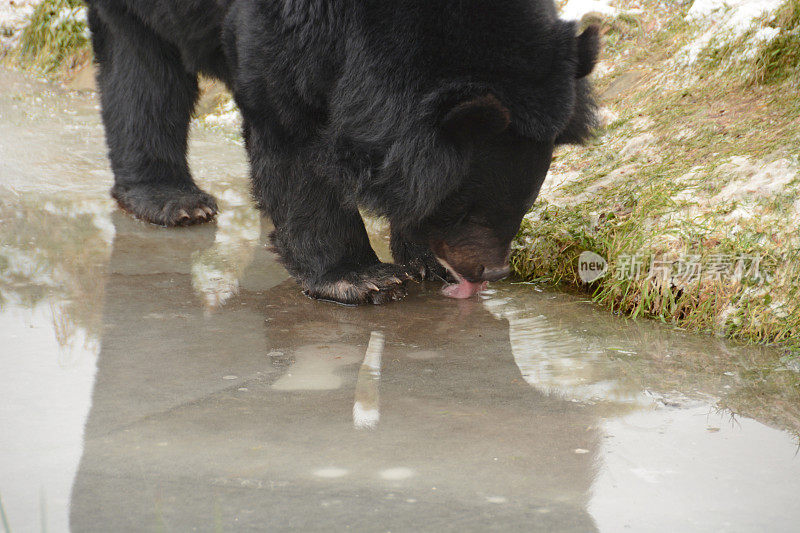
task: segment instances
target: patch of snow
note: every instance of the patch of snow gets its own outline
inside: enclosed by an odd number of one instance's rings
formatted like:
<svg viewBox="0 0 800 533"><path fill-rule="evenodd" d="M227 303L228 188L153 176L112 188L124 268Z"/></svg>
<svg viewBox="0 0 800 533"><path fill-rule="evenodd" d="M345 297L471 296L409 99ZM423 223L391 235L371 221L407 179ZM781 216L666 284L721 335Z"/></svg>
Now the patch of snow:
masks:
<svg viewBox="0 0 800 533"><path fill-rule="evenodd" d="M228 112L230 113L214 114L206 116L204 120L208 125L213 126L236 128L241 124L241 119L238 112Z"/></svg>
<svg viewBox="0 0 800 533"><path fill-rule="evenodd" d="M56 17L52 18L50 24L51 27L56 28L68 22L74 21L88 25L88 11L86 7L76 7L78 8L63 7L59 12Z"/></svg>
<svg viewBox="0 0 800 533"><path fill-rule="evenodd" d="M601 78L612 72L615 69L612 65L604 61L599 61L595 66L593 71L593 75L598 78Z"/></svg>
<svg viewBox="0 0 800 533"><path fill-rule="evenodd" d="M701 23L712 16L717 19L721 11L725 11L728 19L726 25L741 33L747 30L755 19L776 10L783 4L785 0L696 0L688 12L686 18L689 21Z"/></svg>
<svg viewBox="0 0 800 533"><path fill-rule="evenodd" d="M690 21L694 21L706 18L717 11L726 8L727 4L726 0L696 0L687 13L686 19Z"/></svg>
<svg viewBox="0 0 800 533"><path fill-rule="evenodd" d="M571 205L581 204L590 200L602 192L613 187L618 187L620 182L637 171L637 166L632 163L620 167L610 172L602 178L594 183L588 186L585 191L573 197L565 197L553 202L557 205L566 205L567 203ZM589 230L593 228L590 220Z"/></svg>
<svg viewBox="0 0 800 533"><path fill-rule="evenodd" d="M225 128L238 129L241 127L242 119L238 109L233 101L229 101L223 105L219 112L207 115L203 120L207 125Z"/></svg>
<svg viewBox="0 0 800 533"><path fill-rule="evenodd" d="M697 187L688 187L683 189L673 196L675 203L679 205L688 204L695 204L697 200Z"/></svg>
<svg viewBox="0 0 800 533"><path fill-rule="evenodd" d="M609 0L569 0L561 11L561 15L564 19L571 20L580 20L586 15L590 13L598 13L605 16L614 17L618 14L618 10L609 5Z"/></svg>
<svg viewBox="0 0 800 533"><path fill-rule="evenodd" d="M677 192L672 198L678 205L685 204L697 204L697 186L698 188L697 178L699 174L699 169L694 168L674 181L677 184L686 185L686 187Z"/></svg>
<svg viewBox="0 0 800 533"><path fill-rule="evenodd" d="M737 307L729 303L720 313L717 317L716 322L717 328L721 334L725 331L731 318L738 311Z"/></svg>
<svg viewBox="0 0 800 533"><path fill-rule="evenodd" d="M758 30L749 42L747 47L740 56L741 58L750 60L755 58L760 48L768 44L780 34L781 30L780 28L765 27Z"/></svg>
<svg viewBox="0 0 800 533"><path fill-rule="evenodd" d="M604 106L598 110L597 115L598 124L602 127L607 127L615 122L619 119L619 114L614 111L608 107Z"/></svg>
<svg viewBox="0 0 800 533"><path fill-rule="evenodd" d="M35 8L42 0L0 0L0 50L13 48L18 42L21 32Z"/></svg>
<svg viewBox="0 0 800 533"><path fill-rule="evenodd" d="M12 25L24 20L28 16L32 13L35 8L42 0L2 0L0 3L0 26Z"/></svg>
<svg viewBox="0 0 800 533"><path fill-rule="evenodd" d="M630 139L622 149L620 153L622 157L629 157L644 152L649 147L653 145L656 141L656 137L650 133L646 133Z"/></svg>
<svg viewBox="0 0 800 533"><path fill-rule="evenodd" d="M559 173L550 172L545 181L540 192L541 197L545 198L550 194L570 184L575 182L580 178L581 174L576 171L567 171L569 172Z"/></svg>
<svg viewBox="0 0 800 533"><path fill-rule="evenodd" d="M744 220L750 220L759 213L758 205L752 202L744 202L736 207L733 211L725 216L724 219L731 222L738 222Z"/></svg>
<svg viewBox="0 0 800 533"><path fill-rule="evenodd" d="M640 131L648 131L654 126L654 122L650 117L642 116L635 119L630 122L630 126L634 129Z"/></svg>
<svg viewBox="0 0 800 533"><path fill-rule="evenodd" d="M745 156L735 156L727 163L718 168L724 174L734 175L740 177L727 185L714 197L713 202L721 202L742 199L750 199L770 196L780 193L793 181L798 178L798 169L792 162L786 159L781 159L768 163L761 161L755 161Z"/></svg>
<svg viewBox="0 0 800 533"><path fill-rule="evenodd" d="M780 34L781 30L780 28L765 27L758 30L753 37L752 40L759 43L767 43L773 40Z"/></svg>
<svg viewBox="0 0 800 533"><path fill-rule="evenodd" d="M701 167L694 167L678 178L677 177L676 183L696 183L701 171Z"/></svg>
<svg viewBox="0 0 800 533"><path fill-rule="evenodd" d="M786 303L782 301L776 301L770 305L770 310L775 317L780 318L786 318L789 316L789 312L786 308Z"/></svg>
<svg viewBox="0 0 800 533"><path fill-rule="evenodd" d="M676 56L678 63L687 66L694 64L701 53L713 43L717 46L722 46L745 34L757 20L777 10L783 4L785 0L696 0L687 14L686 19L708 28L706 32L682 49ZM759 39L767 38L771 32L761 33ZM762 43L762 40L754 40L751 45Z"/></svg>

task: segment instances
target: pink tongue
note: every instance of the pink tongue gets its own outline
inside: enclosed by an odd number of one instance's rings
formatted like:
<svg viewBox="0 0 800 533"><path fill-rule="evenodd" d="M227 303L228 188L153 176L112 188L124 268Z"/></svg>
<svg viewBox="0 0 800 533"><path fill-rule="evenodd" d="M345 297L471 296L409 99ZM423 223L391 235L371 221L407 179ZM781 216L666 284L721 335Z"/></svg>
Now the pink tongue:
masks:
<svg viewBox="0 0 800 533"><path fill-rule="evenodd" d="M473 283L461 278L457 284L446 285L442 290L443 294L448 297L458 299L464 299L469 298L487 288L487 282Z"/></svg>

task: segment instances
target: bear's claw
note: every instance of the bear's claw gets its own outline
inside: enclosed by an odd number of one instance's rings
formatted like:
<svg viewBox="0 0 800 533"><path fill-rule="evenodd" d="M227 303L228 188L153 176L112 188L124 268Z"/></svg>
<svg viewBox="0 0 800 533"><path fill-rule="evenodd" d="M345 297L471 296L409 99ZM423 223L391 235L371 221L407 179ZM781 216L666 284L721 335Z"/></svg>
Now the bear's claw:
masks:
<svg viewBox="0 0 800 533"><path fill-rule="evenodd" d="M310 298L318 300L353 306L364 304L373 304L378 305L402 299L407 295L406 282L414 280L414 276L401 266L389 264L378 264L360 271L347 273L339 279L331 282L309 283L304 283L304 294Z"/></svg>

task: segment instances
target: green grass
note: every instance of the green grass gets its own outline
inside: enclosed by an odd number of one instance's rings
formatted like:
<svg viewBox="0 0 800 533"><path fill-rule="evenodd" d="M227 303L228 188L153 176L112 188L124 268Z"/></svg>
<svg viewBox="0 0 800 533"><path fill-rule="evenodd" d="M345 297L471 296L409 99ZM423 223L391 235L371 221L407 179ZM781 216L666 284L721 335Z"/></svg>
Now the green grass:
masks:
<svg viewBox="0 0 800 533"><path fill-rule="evenodd" d="M742 177L722 171L734 155L766 163L781 158L800 163L800 118L795 53L798 0L790 0L773 20L761 22L783 28L776 39L756 51L757 62L736 60L738 51L753 32L732 43L706 51L695 66L683 69L671 61L676 52L704 31L684 22L684 13L657 13L658 2L650 2L639 24L627 24L635 49L615 39L604 50L602 60L616 69L596 82L599 92L613 89L604 102L620 116L585 147L566 147L557 154L553 166L554 173L577 172L581 176L553 196L544 195L524 222L515 247L512 266L520 278L571 287L590 293L595 301L625 316L655 318L687 329L785 347L788 353L800 353L800 267L800 243L791 217L800 182L797 178L784 192L771 196L729 201L711 201L727 183ZM759 282L710 279L689 284L653 279L618 279L609 275L587 287L578 279L577 258L584 251L593 251L610 260L612 272L626 255L643 254L645 272L652 258L674 261L683 254L698 254L704 264L711 264L718 255L737 257L754 254L763 257L763 268L773 276ZM655 138L651 149L621 157L622 148L632 139L645 133ZM726 219L737 207L752 201L759 215L735 222ZM631 71L640 73L638 81L620 92L614 84ZM678 193L691 186L693 191L678 201ZM608 176L626 169L626 173L610 181ZM659 27L654 33L638 28ZM771 67L758 66L769 59Z"/></svg>
<svg viewBox="0 0 800 533"><path fill-rule="evenodd" d="M47 74L54 74L61 69L70 69L84 62L89 54L90 43L85 22L74 16L62 16L69 13L77 14L86 6L79 0L44 0L34 11L27 26L23 30L17 55L18 60L23 67L37 69Z"/></svg>
<svg viewBox="0 0 800 533"><path fill-rule="evenodd" d="M772 27L780 28L780 32L777 37L761 50L756 58L753 80L759 83L773 83L782 81L788 78L796 78L800 72L800 0L789 0L770 23Z"/></svg>

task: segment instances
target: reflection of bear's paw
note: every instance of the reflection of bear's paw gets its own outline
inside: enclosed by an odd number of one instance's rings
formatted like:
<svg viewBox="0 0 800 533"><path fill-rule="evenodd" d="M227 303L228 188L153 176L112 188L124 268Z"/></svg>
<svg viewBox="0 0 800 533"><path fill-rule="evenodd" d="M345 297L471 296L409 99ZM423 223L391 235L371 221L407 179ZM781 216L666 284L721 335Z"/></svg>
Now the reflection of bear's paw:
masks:
<svg viewBox="0 0 800 533"><path fill-rule="evenodd" d="M214 198L201 190L192 183L179 185L153 184L115 185L112 189L111 193L122 209L132 214L137 218L158 225L170 227L175 226L186 226L208 222L214 219L218 212L217 204Z"/></svg>
<svg viewBox="0 0 800 533"><path fill-rule="evenodd" d="M405 267L391 264L377 264L359 271L346 273L335 281L324 281L317 283L304 283L304 293L311 298L346 305L373 304L378 305L402 299L407 295L406 283L415 278Z"/></svg>

